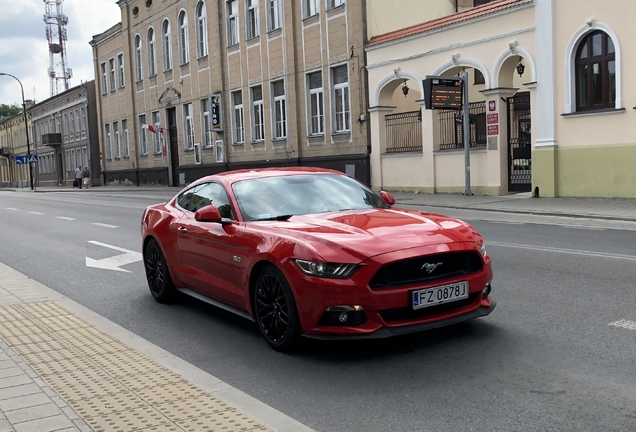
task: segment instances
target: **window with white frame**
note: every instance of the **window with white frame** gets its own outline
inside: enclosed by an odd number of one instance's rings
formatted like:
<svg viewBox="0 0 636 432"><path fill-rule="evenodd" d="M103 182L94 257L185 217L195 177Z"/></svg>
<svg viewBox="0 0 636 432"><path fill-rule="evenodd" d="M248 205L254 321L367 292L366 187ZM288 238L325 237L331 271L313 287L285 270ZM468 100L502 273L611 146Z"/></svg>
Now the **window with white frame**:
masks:
<svg viewBox="0 0 636 432"><path fill-rule="evenodd" d="M75 110L76 124L76 132L80 132L81 128L80 117L80 110L78 109Z"/></svg>
<svg viewBox="0 0 636 432"><path fill-rule="evenodd" d="M239 40L239 36L238 15L238 0L228 0L226 5L227 11L228 46L232 46L238 44Z"/></svg>
<svg viewBox="0 0 636 432"><path fill-rule="evenodd" d="M324 134L324 98L322 78L322 72L318 71L308 75L309 99L309 105L308 109L309 115L309 134L312 135Z"/></svg>
<svg viewBox="0 0 636 432"><path fill-rule="evenodd" d="M178 20L179 28L179 57L180 65L184 65L189 63L189 51L188 46L189 42L188 31L188 23L187 16L186 12L182 10L179 14Z"/></svg>
<svg viewBox="0 0 636 432"><path fill-rule="evenodd" d="M206 98L200 100L201 108L201 122L203 142L204 147L208 148L213 146L212 133L210 125L210 113L209 109L210 105L210 98Z"/></svg>
<svg viewBox="0 0 636 432"><path fill-rule="evenodd" d="M140 155L147 155L148 153L147 132L146 125L147 127L146 120L146 115L142 113L139 117L139 135Z"/></svg>
<svg viewBox="0 0 636 432"><path fill-rule="evenodd" d="M113 147L114 153L114 158L118 160L121 156L121 146L120 141L119 126L118 122L113 122L113 127L114 143Z"/></svg>
<svg viewBox="0 0 636 432"><path fill-rule="evenodd" d="M69 113L70 123L70 128L69 132L70 134L74 134L76 129L75 128L75 117L72 111Z"/></svg>
<svg viewBox="0 0 636 432"><path fill-rule="evenodd" d="M232 98L233 118L233 144L243 144L245 139L244 128L244 112L242 100L242 93L240 90L231 93Z"/></svg>
<svg viewBox="0 0 636 432"><path fill-rule="evenodd" d="M318 14L319 8L319 0L303 0L303 8L304 18L310 17L315 15Z"/></svg>
<svg viewBox="0 0 636 432"><path fill-rule="evenodd" d="M153 149L154 154L161 154L160 129L161 125L160 124L160 111L152 111L151 114L151 123L155 131L152 133Z"/></svg>
<svg viewBox="0 0 636 432"><path fill-rule="evenodd" d="M268 30L270 31L281 28L282 22L281 0L267 0L267 8L268 26Z"/></svg>
<svg viewBox="0 0 636 432"><path fill-rule="evenodd" d="M102 95L103 95L107 94L108 90L107 77L106 63L102 63L100 64L101 78L101 85Z"/></svg>
<svg viewBox="0 0 636 432"><path fill-rule="evenodd" d="M121 123L122 123L122 137L123 157L126 158L130 157L130 150L129 143L128 128L127 119L123 119Z"/></svg>
<svg viewBox="0 0 636 432"><path fill-rule="evenodd" d="M112 158L111 134L110 130L110 126L109 124L105 124L105 145L106 159L111 160ZM77 165L77 161L75 161L74 165Z"/></svg>
<svg viewBox="0 0 636 432"><path fill-rule="evenodd" d="M246 24L247 39L251 39L257 37L259 32L258 11L258 0L246 0L246 7L247 11Z"/></svg>
<svg viewBox="0 0 636 432"><path fill-rule="evenodd" d="M156 47L155 34L154 30L151 26L148 31L147 39L148 49L148 76L151 77L157 75L156 62Z"/></svg>
<svg viewBox="0 0 636 432"><path fill-rule="evenodd" d="M252 141L259 142L265 140L264 133L264 109L262 91L262 86L254 86L251 90L252 104Z"/></svg>
<svg viewBox="0 0 636 432"><path fill-rule="evenodd" d="M287 125L286 122L286 102L284 85L284 81L280 80L272 83L272 95L273 99L272 104L273 108L273 112L272 116L273 120L273 139L282 139L286 138Z"/></svg>
<svg viewBox="0 0 636 432"><path fill-rule="evenodd" d="M195 136L194 132L193 113L193 108L192 103L188 103L183 105L184 126L185 140L185 150L192 150L194 147Z"/></svg>
<svg viewBox="0 0 636 432"><path fill-rule="evenodd" d="M64 113L64 133L65 135L69 134L69 122L68 113Z"/></svg>
<svg viewBox="0 0 636 432"><path fill-rule="evenodd" d="M328 7L330 8L334 8L343 5L345 2L345 0L328 0Z"/></svg>
<svg viewBox="0 0 636 432"><path fill-rule="evenodd" d="M109 67L110 90L112 92L116 90L116 83L115 66L115 62L114 58L108 59Z"/></svg>
<svg viewBox="0 0 636 432"><path fill-rule="evenodd" d="M81 109L81 130L85 132L87 124L86 119L86 109L87 108L83 107Z"/></svg>
<svg viewBox="0 0 636 432"><path fill-rule="evenodd" d="M163 23L162 28L162 35L163 57L163 70L168 71L172 69L172 49L171 28L169 20L165 19Z"/></svg>
<svg viewBox="0 0 636 432"><path fill-rule="evenodd" d="M197 3L196 10L196 31L197 53L198 58L204 57L208 55L208 43L207 24L206 7L205 2L201 0Z"/></svg>
<svg viewBox="0 0 636 432"><path fill-rule="evenodd" d="M119 73L119 87L122 88L125 86L125 80L124 59L124 55L125 54L121 53L117 56L118 69Z"/></svg>
<svg viewBox="0 0 636 432"><path fill-rule="evenodd" d="M342 132L350 130L349 88L347 65L342 65L332 69L333 95L333 108L334 118L333 125L335 132Z"/></svg>
<svg viewBox="0 0 636 432"><path fill-rule="evenodd" d="M134 43L135 61L135 73L136 81L140 81L143 79L142 56L141 36L137 35L136 34Z"/></svg>

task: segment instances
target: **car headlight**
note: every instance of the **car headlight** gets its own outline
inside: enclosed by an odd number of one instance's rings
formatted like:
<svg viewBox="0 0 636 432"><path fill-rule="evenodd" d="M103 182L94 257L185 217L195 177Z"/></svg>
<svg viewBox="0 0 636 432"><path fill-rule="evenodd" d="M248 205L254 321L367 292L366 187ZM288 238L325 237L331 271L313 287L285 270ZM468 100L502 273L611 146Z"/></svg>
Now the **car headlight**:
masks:
<svg viewBox="0 0 636 432"><path fill-rule="evenodd" d="M323 262L315 262L297 259L294 261L298 268L305 274L309 276L328 278L347 278L353 275L359 266L355 264L327 263Z"/></svg>
<svg viewBox="0 0 636 432"><path fill-rule="evenodd" d="M479 250L483 257L485 257L487 253L485 243L483 243L479 246Z"/></svg>

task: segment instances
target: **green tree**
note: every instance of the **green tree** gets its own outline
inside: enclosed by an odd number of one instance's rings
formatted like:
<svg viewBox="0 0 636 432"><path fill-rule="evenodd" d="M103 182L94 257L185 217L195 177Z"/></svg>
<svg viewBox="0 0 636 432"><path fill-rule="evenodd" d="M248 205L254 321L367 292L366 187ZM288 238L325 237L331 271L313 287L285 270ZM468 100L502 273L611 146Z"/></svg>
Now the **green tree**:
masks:
<svg viewBox="0 0 636 432"><path fill-rule="evenodd" d="M15 103L11 105L4 104L0 104L0 118L13 116L18 114L22 112L22 107Z"/></svg>

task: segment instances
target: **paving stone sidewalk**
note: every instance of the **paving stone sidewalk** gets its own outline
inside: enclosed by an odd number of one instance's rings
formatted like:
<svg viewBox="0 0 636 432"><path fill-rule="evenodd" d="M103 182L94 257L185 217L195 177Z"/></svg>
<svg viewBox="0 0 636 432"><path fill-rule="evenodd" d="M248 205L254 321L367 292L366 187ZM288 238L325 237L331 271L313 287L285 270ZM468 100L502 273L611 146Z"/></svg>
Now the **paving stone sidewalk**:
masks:
<svg viewBox="0 0 636 432"><path fill-rule="evenodd" d="M311 432L309 428L135 335L0 262L0 432L96 431L111 432L144 431L164 432L227 431L258 431Z"/></svg>

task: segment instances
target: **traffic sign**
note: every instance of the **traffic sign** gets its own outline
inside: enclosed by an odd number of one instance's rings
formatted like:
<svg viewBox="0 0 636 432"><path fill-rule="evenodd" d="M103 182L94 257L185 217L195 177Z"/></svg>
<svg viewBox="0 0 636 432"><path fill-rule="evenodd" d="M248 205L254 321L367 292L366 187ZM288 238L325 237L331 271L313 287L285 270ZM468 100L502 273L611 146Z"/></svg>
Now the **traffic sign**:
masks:
<svg viewBox="0 0 636 432"><path fill-rule="evenodd" d="M34 154L29 154L31 155L16 155L15 158L16 164L20 164L37 163L38 161L38 156Z"/></svg>

